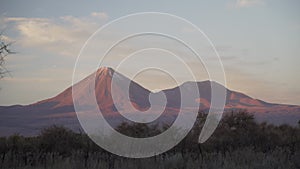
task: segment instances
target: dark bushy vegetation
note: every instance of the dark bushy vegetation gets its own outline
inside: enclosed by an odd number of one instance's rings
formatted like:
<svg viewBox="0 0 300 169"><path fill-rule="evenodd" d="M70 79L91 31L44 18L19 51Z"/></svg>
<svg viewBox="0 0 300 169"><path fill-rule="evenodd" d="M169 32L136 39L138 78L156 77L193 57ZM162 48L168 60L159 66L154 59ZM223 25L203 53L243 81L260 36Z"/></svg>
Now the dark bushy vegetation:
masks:
<svg viewBox="0 0 300 169"><path fill-rule="evenodd" d="M85 134L80 134L59 126L54 126L44 129L38 137L25 137L16 135L0 139L0 169L20 168L35 169L39 168L62 169L79 169L83 168L100 169L151 169L155 168L160 169L191 169L206 168L210 169L219 168L229 169L236 168L246 169L275 168L279 169L300 168L300 128L286 125L279 126L275 126L264 123L260 124L255 123L253 116L244 112L238 112L225 115L219 126L211 138L203 144L197 144L199 134L206 116L203 114L199 114L198 119L193 129L185 139L180 142L177 146L165 153L154 157L143 159L130 159L117 156L105 151L92 142ZM134 124L130 125L124 123L116 129L125 134L136 137L146 137L160 133L160 129L156 126L149 126L142 124Z"/></svg>

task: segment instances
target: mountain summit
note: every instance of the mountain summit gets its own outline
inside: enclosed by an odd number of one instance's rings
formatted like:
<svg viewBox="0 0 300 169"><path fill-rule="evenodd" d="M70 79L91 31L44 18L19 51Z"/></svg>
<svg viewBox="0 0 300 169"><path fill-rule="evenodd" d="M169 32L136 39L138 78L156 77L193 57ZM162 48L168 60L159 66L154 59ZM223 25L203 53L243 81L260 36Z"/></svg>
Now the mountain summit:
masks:
<svg viewBox="0 0 300 169"><path fill-rule="evenodd" d="M108 67L100 68L94 73L85 78L76 84L75 83L76 90L76 94L81 104L88 106L91 104L86 98L87 93L91 93L93 88L94 90L96 99L98 103L100 109L101 109L108 114L115 109L114 107L114 103L120 104L125 106L129 104L133 104L137 109L144 109L150 105L148 99L150 91L144 88L138 84L119 73ZM71 86L64 91L56 96L52 98L48 99L32 104L32 106L44 104L51 104L53 109L69 106L73 107L72 88ZM129 92L122 89L123 85L121 85L126 83L130 83L129 94L130 100L126 99L127 94L124 92ZM112 95L112 88L113 88L115 96L117 96L113 102ZM113 76L116 83L112 87L112 80ZM126 107L123 108L126 109Z"/></svg>

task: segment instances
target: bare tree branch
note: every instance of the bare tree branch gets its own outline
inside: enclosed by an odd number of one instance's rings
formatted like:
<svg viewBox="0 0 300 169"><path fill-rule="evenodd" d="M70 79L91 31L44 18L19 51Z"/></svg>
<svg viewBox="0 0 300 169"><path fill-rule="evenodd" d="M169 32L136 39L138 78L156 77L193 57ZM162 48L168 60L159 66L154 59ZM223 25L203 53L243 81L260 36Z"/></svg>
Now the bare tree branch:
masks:
<svg viewBox="0 0 300 169"><path fill-rule="evenodd" d="M6 42L4 38L3 39L3 35L2 33L4 32L1 32L0 35L0 79L4 77L5 75L9 74L9 72L5 67L5 62L6 58L9 54L13 54L16 53L12 51L8 48L15 42Z"/></svg>

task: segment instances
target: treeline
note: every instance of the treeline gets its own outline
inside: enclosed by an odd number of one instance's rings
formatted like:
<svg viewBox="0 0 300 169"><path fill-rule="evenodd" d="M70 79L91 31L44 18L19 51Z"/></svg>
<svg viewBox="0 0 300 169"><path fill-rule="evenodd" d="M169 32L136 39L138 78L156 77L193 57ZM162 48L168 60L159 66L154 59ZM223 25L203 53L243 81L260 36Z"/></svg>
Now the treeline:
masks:
<svg viewBox="0 0 300 169"><path fill-rule="evenodd" d="M130 159L117 156L103 150L92 141L83 133L76 133L68 129L61 126L53 126L43 129L39 135L35 137L24 137L19 135L15 135L5 138L0 138L0 169L13 168L15 169L24 168L34 169L39 168L50 168L79 169L83 168L128 169L152 168L181 169L206 168L291 168L300 168L300 127L296 126L292 127L287 125L276 126L264 123L260 124L256 123L253 116L244 111L227 113L222 119L218 127L209 140L202 144L198 144L198 138L202 127L206 118L206 114L200 113L194 127L185 139L169 151L154 157L143 159ZM131 124L123 123L116 129L120 132L132 137L147 137L159 134L169 126L159 127L158 125L150 126L143 124Z"/></svg>

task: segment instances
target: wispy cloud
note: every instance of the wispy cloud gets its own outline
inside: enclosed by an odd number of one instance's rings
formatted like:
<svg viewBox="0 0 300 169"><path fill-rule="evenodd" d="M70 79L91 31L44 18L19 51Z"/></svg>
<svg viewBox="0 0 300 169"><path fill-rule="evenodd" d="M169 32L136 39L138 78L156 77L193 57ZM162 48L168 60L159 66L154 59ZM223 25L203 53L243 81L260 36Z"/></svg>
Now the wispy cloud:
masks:
<svg viewBox="0 0 300 169"><path fill-rule="evenodd" d="M97 17L102 20L107 20L108 18L108 17L107 13L103 12L95 12L91 13L91 16L96 17Z"/></svg>
<svg viewBox="0 0 300 169"><path fill-rule="evenodd" d="M18 31L19 35L16 40L22 45L26 47L32 47L40 49L44 49L53 52L55 52L61 55L76 55L76 47L79 51L81 45L85 42L85 41L96 29L107 21L108 17L107 13L99 12L94 12L85 17L63 16L57 19L41 18L10 17L4 18L4 23L12 24L14 28Z"/></svg>
<svg viewBox="0 0 300 169"><path fill-rule="evenodd" d="M262 5L265 3L265 0L237 0L235 6L239 8L245 7L249 7L253 6Z"/></svg>

